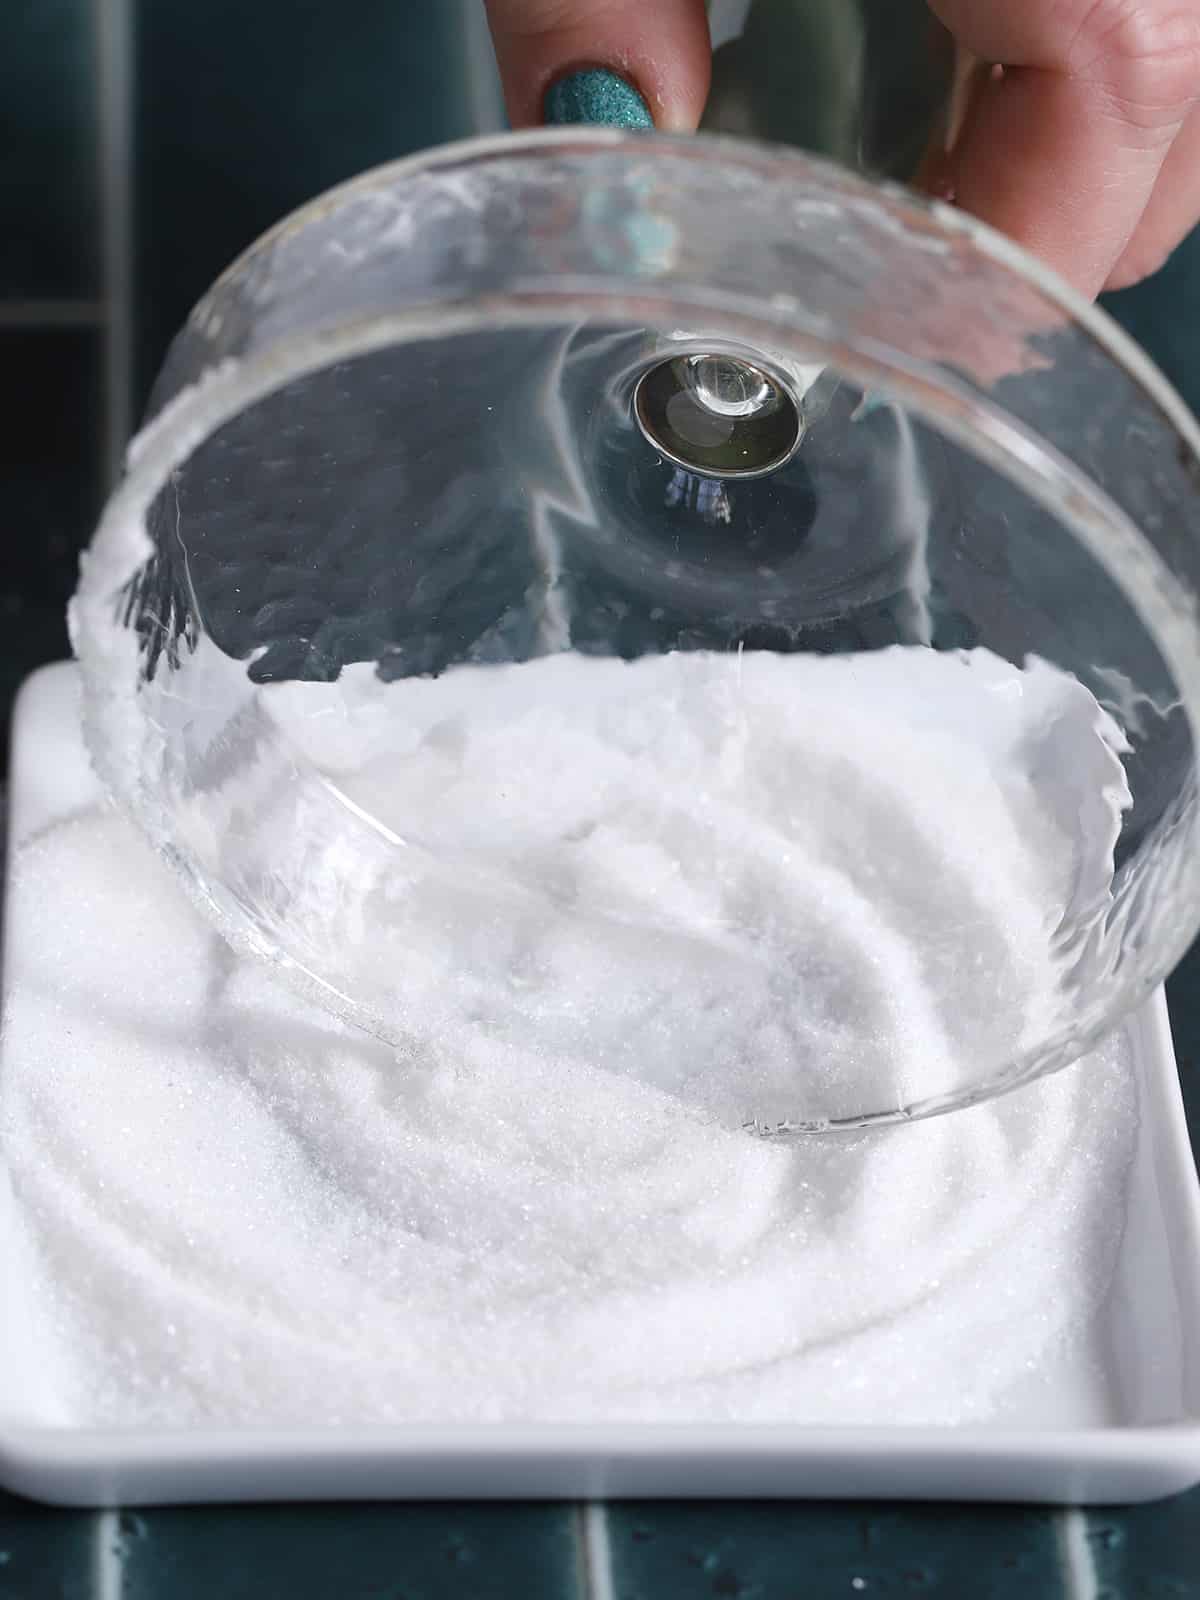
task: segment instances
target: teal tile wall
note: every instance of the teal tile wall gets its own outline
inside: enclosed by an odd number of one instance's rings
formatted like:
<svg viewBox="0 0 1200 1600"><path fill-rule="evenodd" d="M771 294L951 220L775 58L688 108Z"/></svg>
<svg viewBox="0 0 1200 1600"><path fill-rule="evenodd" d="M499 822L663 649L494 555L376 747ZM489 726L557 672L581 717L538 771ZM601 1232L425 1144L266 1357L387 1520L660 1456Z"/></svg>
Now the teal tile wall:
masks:
<svg viewBox="0 0 1200 1600"><path fill-rule="evenodd" d="M213 278L269 225L334 184L383 161L471 133L479 119L467 75L462 6L455 0L288 0L209 0L193 6L143 0L136 12L134 77L136 365L137 399L144 400L167 341Z"/></svg>
<svg viewBox="0 0 1200 1600"><path fill-rule="evenodd" d="M93 0L5 0L0 39L0 414L0 649L0 738L4 738L12 692L30 669L65 652L64 600L73 582L78 550L94 520L102 495L104 310L101 271L96 45Z"/></svg>
<svg viewBox="0 0 1200 1600"><path fill-rule="evenodd" d="M211 280L263 230L305 200L368 166L438 143L502 125L494 75L467 72L487 51L480 0L203 0L5 0L0 14L0 412L7 421L0 438L0 750L5 750L12 689L31 669L68 651L63 617L82 549L95 524L126 436L137 418L170 338Z"/></svg>
<svg viewBox="0 0 1200 1600"><path fill-rule="evenodd" d="M1129 290L1103 298L1102 304L1149 352L1196 413L1200 414L1200 229L1179 248L1163 270L1153 278Z"/></svg>
<svg viewBox="0 0 1200 1600"><path fill-rule="evenodd" d="M6 709L21 680L36 664L68 654L64 606L75 580L79 546L91 527L104 490L102 334L98 327L5 326L0 318L0 384L8 392L0 438L0 698Z"/></svg>
<svg viewBox="0 0 1200 1600"><path fill-rule="evenodd" d="M97 88L94 70L93 6L90 0L5 0L0 30L0 221L0 295L6 299L97 301L101 296L99 234L99 164L97 150Z"/></svg>

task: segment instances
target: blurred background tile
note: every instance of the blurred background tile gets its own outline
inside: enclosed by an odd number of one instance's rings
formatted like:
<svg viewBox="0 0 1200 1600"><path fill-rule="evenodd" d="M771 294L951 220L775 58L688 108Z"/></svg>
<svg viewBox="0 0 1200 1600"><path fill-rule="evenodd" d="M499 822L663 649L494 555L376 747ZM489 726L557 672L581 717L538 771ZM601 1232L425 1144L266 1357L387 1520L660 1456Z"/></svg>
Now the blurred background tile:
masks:
<svg viewBox="0 0 1200 1600"><path fill-rule="evenodd" d="M0 295L7 299L97 301L101 295L98 219L97 91L92 0L5 0L0 61L0 192L4 200L0 239Z"/></svg>
<svg viewBox="0 0 1200 1600"><path fill-rule="evenodd" d="M40 664L68 653L64 606L75 582L79 550L89 537L103 494L103 339L99 329L0 327L0 402L6 422L0 432L0 624L5 645L0 650L0 704L5 720L14 691L24 676Z"/></svg>
<svg viewBox="0 0 1200 1600"><path fill-rule="evenodd" d="M366 168L433 144L461 137L499 119L498 100L482 99L471 67L481 35L482 7L471 0L358 0L340 6L325 0L209 0L198 6L140 0L135 15L134 128L134 229L137 403L140 410L169 338L213 278L264 230L303 202Z"/></svg>
<svg viewBox="0 0 1200 1600"><path fill-rule="evenodd" d="M340 7L325 0L205 0L6 0L0 64L0 407L11 423L0 447L0 610L8 642L0 654L0 735L5 753L11 692L28 670L67 653L64 611L79 560L170 338L209 283L264 230L295 207L362 169L438 143L503 126L502 109L480 0L358 0Z"/></svg>
<svg viewBox="0 0 1200 1600"><path fill-rule="evenodd" d="M1101 303L1152 356L1195 411L1200 412L1200 231L1196 231L1177 250L1165 268L1158 275L1131 289L1104 298Z"/></svg>

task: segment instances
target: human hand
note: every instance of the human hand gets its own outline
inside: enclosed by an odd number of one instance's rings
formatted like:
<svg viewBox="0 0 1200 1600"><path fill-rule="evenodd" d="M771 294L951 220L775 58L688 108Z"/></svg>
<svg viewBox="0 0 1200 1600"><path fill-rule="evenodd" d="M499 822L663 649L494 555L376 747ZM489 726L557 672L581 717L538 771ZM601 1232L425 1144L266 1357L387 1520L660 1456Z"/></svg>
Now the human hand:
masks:
<svg viewBox="0 0 1200 1600"><path fill-rule="evenodd" d="M986 62L1004 63L980 81L944 175L956 202L1028 247L1088 295L1130 284L1158 269L1200 216L1200 0L930 0L931 7L966 51ZM643 122L667 131L694 131L708 91L710 56L704 0L486 0L513 126L530 126L546 120ZM609 67L609 72L576 73L580 67Z"/></svg>

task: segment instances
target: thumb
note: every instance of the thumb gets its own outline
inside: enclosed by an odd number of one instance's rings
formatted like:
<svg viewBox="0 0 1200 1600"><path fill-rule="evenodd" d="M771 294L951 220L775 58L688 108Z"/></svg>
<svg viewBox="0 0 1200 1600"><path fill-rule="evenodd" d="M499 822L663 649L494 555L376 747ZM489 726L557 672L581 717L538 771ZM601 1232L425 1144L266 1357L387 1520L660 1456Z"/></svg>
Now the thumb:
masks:
<svg viewBox="0 0 1200 1600"><path fill-rule="evenodd" d="M510 118L514 127L537 125L544 121L612 123L629 126L654 126L665 131L690 132L696 128L708 91L710 68L709 36L704 0L487 0L487 10Z"/></svg>

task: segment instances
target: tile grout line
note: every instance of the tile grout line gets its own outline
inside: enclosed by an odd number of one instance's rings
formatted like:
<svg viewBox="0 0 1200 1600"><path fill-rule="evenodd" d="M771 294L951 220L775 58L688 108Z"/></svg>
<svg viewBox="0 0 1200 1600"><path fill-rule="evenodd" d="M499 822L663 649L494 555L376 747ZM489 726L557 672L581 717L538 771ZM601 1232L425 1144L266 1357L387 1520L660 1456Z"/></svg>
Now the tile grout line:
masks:
<svg viewBox="0 0 1200 1600"><path fill-rule="evenodd" d="M95 1513L93 1536L92 1589L92 1600L122 1600L124 1586L122 1549L120 1534L119 1512L111 1510L103 1510Z"/></svg>
<svg viewBox="0 0 1200 1600"><path fill-rule="evenodd" d="M1100 1593L1100 1582L1093 1550L1088 1537L1087 1513L1079 1508L1066 1508L1059 1512L1058 1533L1060 1563L1064 1580L1064 1600L1097 1600Z"/></svg>
<svg viewBox="0 0 1200 1600"><path fill-rule="evenodd" d="M601 1501L587 1501L577 1507L583 1586L583 1592L587 1600L616 1600L606 1507Z"/></svg>
<svg viewBox="0 0 1200 1600"><path fill-rule="evenodd" d="M109 488L118 480L131 430L133 397L132 301L132 157L133 21L132 0L92 0L96 59L102 277L106 310L104 352L104 456Z"/></svg>

